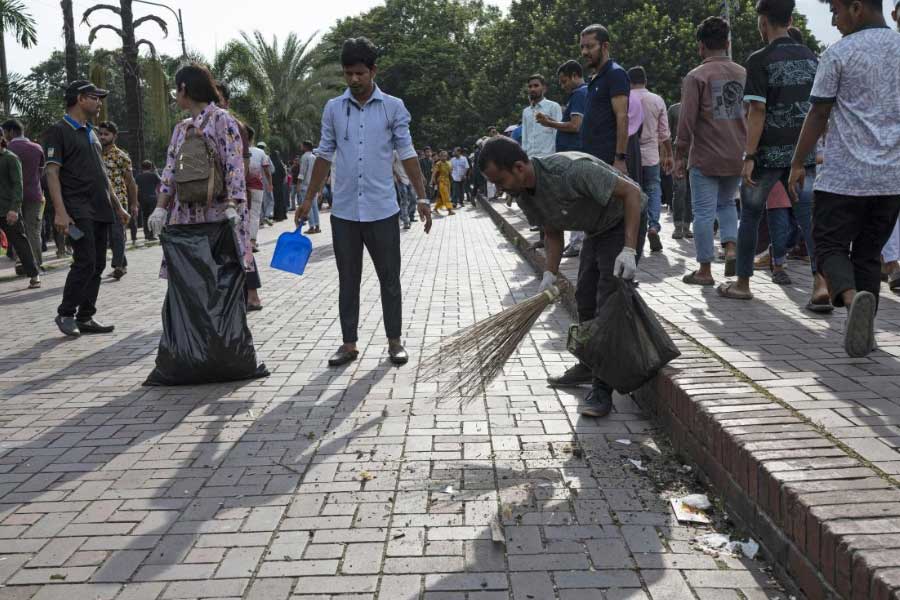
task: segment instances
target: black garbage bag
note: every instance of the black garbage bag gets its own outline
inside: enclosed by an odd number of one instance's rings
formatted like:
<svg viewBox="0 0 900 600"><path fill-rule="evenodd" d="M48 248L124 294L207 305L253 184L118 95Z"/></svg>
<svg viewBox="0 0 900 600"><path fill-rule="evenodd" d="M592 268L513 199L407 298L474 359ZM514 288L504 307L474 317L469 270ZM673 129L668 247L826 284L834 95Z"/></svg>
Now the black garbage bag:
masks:
<svg viewBox="0 0 900 600"><path fill-rule="evenodd" d="M618 280L618 290L607 299L593 320L570 326L567 346L570 352L593 370L594 376L599 378L620 393L629 393L638 389L657 374L660 369L680 355L679 351L650 309L641 298L632 282Z"/></svg>
<svg viewBox="0 0 900 600"><path fill-rule="evenodd" d="M228 220L218 222L167 226L160 237L167 267L168 289L162 312L163 333L159 345L155 368L143 384L150 386L167 386L212 383L266 377L269 373L263 363L258 365L252 337L246 321L245 275L240 259L237 239Z"/></svg>

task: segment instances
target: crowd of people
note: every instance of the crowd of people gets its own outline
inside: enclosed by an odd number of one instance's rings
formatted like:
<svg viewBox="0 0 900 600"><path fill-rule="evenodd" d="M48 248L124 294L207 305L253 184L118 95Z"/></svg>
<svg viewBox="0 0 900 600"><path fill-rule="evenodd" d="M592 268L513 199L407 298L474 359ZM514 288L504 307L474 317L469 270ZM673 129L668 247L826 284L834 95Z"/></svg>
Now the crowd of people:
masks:
<svg viewBox="0 0 900 600"><path fill-rule="evenodd" d="M305 142L288 164L229 110L229 92L204 66L186 65L176 73L176 104L190 116L175 127L162 172L146 160L135 175L129 155L117 145L118 129L114 122L94 123L108 92L87 81L71 82L65 92L66 115L45 133L43 147L27 139L18 120L4 122L0 157L0 227L32 289L41 286L41 257L49 239L55 242L58 256L73 255L56 323L66 336L113 331L93 318L108 247L112 249L112 278L127 274L126 232L134 242L141 222L147 239L155 239L166 226L228 220L235 230L246 275L246 310L261 310L259 270L254 257L259 229L293 214L298 228L308 222L307 234L321 234L321 211L328 205L339 281L339 309L343 342L328 363L335 368L358 358L359 298L364 248L368 250L379 280L389 360L400 366L410 359L401 340L400 232L420 220L429 233L433 216L449 216L477 198L515 200L537 231L548 261L540 289L555 285L561 259L580 257L576 297L579 321L591 320L621 280L633 279L646 242L651 253L663 251L662 205L669 203L674 219L673 239L692 239L698 266L683 276L686 285L715 286L712 264L723 260L726 280L715 289L723 299L750 301L753 269L767 265L774 284L791 284L784 262L791 255L806 256L814 279L806 309L821 314L848 307L844 349L851 357L865 356L875 348L874 323L882 277L900 291L900 70L900 34L886 26L880 0L830 0L834 24L845 37L817 57L792 23L795 0L758 0L756 7L762 46L741 64L731 58L729 23L716 15L703 20L696 33L700 64L683 79L680 101L670 106L652 90L653 69L638 64L626 69L611 58L613 42L605 27L591 24L580 35L581 60L568 60L558 67L555 78L566 96L562 105L548 98L548 80L537 72L524 80L528 100L517 123L502 132L494 126L469 149L415 149L409 128L411 117L402 100L383 92L376 83L377 51L367 38L351 38L342 45L341 62L347 89L324 106L319 143ZM612 389L580 363L548 381L552 386L592 385L582 413L600 418L610 412ZM198 148L210 156L208 188L193 188L184 157Z"/></svg>

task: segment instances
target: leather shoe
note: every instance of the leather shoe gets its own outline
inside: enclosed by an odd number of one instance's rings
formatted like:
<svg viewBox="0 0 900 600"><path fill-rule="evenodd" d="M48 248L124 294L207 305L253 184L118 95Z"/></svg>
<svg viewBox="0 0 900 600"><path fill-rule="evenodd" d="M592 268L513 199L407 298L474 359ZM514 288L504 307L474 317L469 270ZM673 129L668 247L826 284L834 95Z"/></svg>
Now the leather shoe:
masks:
<svg viewBox="0 0 900 600"><path fill-rule="evenodd" d="M62 333L67 336L74 337L79 337L81 334L78 324L74 317L68 317L57 315L55 322Z"/></svg>
<svg viewBox="0 0 900 600"><path fill-rule="evenodd" d="M113 333L115 326L109 326L100 324L92 318L87 321L78 321L77 324L81 333L90 334L100 334Z"/></svg>
<svg viewBox="0 0 900 600"><path fill-rule="evenodd" d="M354 361L358 356L358 350L347 350L341 347L328 361L329 366L334 367L339 367Z"/></svg>
<svg viewBox="0 0 900 600"><path fill-rule="evenodd" d="M563 375L555 377L550 377L546 380L551 387L567 387L591 384L593 381L593 374L590 368L581 363L579 363L568 369Z"/></svg>
<svg viewBox="0 0 900 600"><path fill-rule="evenodd" d="M407 363L409 359L408 354L403 346L399 343L389 345L389 356L392 363L399 366Z"/></svg>
<svg viewBox="0 0 900 600"><path fill-rule="evenodd" d="M595 385L590 393L585 399L585 404L580 410L581 415L590 417L601 418L608 416L612 409L613 403L611 391Z"/></svg>

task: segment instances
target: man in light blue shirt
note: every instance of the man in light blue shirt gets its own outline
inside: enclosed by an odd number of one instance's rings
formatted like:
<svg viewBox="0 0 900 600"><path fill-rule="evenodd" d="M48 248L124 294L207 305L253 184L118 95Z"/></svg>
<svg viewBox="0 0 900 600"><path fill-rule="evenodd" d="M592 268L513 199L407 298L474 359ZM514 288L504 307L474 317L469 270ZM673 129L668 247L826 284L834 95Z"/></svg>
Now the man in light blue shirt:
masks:
<svg viewBox="0 0 900 600"><path fill-rule="evenodd" d="M432 226L430 205L425 192L424 181L409 130L410 116L401 99L383 93L375 83L377 53L373 44L365 37L347 39L342 46L341 63L348 88L342 95L330 100L323 110L320 140L309 188L295 215L297 226L309 214L315 194L333 164L337 174L334 181L331 217L333 244L339 275L339 309L344 343L328 361L334 367L350 363L358 357L359 296L362 272L363 247L369 250L380 282L382 305L390 361L398 366L408 362L408 355L401 343L402 319L399 216L392 166L393 152L397 152L417 195L417 208L427 234Z"/></svg>

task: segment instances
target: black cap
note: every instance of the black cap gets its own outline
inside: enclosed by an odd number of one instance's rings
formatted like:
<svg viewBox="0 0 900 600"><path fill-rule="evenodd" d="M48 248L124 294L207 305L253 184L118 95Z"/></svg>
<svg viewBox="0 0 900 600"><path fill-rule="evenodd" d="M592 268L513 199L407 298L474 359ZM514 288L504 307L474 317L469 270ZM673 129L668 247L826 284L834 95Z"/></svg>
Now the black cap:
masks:
<svg viewBox="0 0 900 600"><path fill-rule="evenodd" d="M88 94L95 95L101 98L107 97L110 91L96 87L92 82L85 80L77 80L70 83L66 88L65 95L67 98L76 97L81 94Z"/></svg>

